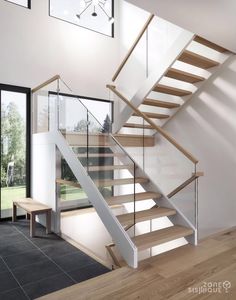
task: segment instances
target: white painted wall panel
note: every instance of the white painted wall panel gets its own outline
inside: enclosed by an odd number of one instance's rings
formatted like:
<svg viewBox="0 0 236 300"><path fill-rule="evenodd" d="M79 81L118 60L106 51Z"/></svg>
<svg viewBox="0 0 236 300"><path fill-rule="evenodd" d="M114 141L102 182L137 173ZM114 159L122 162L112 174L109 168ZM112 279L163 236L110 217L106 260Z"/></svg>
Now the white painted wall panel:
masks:
<svg viewBox="0 0 236 300"><path fill-rule="evenodd" d="M108 97L108 93L105 86L111 78L118 59L118 53L117 40L68 23L49 16L48 11L48 0L32 0L32 10L23 8L5 1L0 1L0 34L1 38L0 57L0 82L3 83L30 87L34 87L56 74L60 74L71 87L75 93L82 95L96 97Z"/></svg>

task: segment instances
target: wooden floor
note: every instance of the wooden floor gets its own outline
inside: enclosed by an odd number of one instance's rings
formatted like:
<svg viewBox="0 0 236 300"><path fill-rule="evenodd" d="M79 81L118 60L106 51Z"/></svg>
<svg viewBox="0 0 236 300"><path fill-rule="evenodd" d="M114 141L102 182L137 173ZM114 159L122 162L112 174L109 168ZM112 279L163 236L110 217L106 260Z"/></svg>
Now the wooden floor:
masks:
<svg viewBox="0 0 236 300"><path fill-rule="evenodd" d="M236 299L236 229L229 231L202 241L197 247L187 245L155 257L150 258L140 263L138 269L134 269L125 267L95 278L43 297L39 299L49 300L106 299L112 300L115 299L157 299L184 300L201 299L227 300ZM231 287L226 292L222 285L226 281L230 281ZM217 285L218 289L210 290L211 284ZM210 286L208 290L204 287Z"/></svg>

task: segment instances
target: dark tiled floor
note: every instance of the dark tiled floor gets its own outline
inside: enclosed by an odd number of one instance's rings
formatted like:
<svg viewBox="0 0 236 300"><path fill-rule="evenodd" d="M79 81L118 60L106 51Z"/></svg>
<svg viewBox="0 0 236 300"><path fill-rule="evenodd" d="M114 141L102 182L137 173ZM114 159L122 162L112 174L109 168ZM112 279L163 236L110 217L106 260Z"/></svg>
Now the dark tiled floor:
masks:
<svg viewBox="0 0 236 300"><path fill-rule="evenodd" d="M110 271L106 268L84 253L63 240L54 234L46 235L45 230L41 225L37 224L37 237L30 239L29 232L29 221L22 220L15 223L0 223L0 300L19 300L34 299L52 292L59 290L77 283L100 275Z"/></svg>

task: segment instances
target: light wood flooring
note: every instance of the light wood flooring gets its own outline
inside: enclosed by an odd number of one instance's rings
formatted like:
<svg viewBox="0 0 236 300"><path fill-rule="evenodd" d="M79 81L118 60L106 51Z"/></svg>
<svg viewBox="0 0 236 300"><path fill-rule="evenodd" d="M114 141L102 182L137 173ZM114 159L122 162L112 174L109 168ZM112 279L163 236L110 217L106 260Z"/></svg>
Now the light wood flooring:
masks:
<svg viewBox="0 0 236 300"><path fill-rule="evenodd" d="M219 300L236 300L236 230L233 229L200 242L197 247L187 245L144 261L140 262L138 269L134 269L125 267L95 278L54 293L40 298L42 300L66 300L89 299L93 300L100 299L105 299L109 300L118 299L150 299L161 300L165 299L176 300L210 299ZM212 283L221 287L220 290L204 290L204 282L209 285ZM220 284L228 280L231 285L227 294Z"/></svg>

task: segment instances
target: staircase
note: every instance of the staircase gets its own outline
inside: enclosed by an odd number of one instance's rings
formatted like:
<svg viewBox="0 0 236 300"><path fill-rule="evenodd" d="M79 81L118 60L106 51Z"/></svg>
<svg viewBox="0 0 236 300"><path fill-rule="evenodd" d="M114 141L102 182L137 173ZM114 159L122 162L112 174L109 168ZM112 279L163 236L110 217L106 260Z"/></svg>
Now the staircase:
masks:
<svg viewBox="0 0 236 300"><path fill-rule="evenodd" d="M140 49L143 48L149 49L151 42L148 41L148 32L157 32L156 39L162 38L162 36L158 36L158 28L164 24L159 22L154 15L151 14L134 43L121 63L112 79L113 82L117 81L116 85L119 92L130 101L132 108L127 105L123 108L120 114L120 118L115 125L112 132L129 133L134 133L139 134L140 130L144 130L145 134L153 134L151 125L144 122L133 108L137 108L153 121L157 125L163 127L183 106L188 101L196 94L201 92L201 88L204 84L230 57L232 53L226 49L190 32L183 30L176 40L174 39L165 53L159 60L152 60L153 53L146 51ZM140 58L135 54L135 59L139 61L139 71L141 74L146 73L146 79L142 82L132 83L132 89L135 83L137 91L132 95L127 87L125 89L125 72L124 67L127 63L129 58L133 55L134 50L139 47ZM146 39L146 45L143 43L139 46L141 38ZM124 73L120 85L119 78L120 72ZM131 81L129 72L127 78L127 82ZM176 30L175 24L171 30ZM155 38L152 33L152 39ZM152 68L150 72L150 65Z"/></svg>
<svg viewBox="0 0 236 300"><path fill-rule="evenodd" d="M126 104L120 114L120 118L117 123L114 129L114 133L136 133L148 134L151 136L158 134L168 141L187 158L194 163L195 173L167 195L169 199L194 182L196 183L199 176L203 176L203 172L196 172L196 168L198 161L185 149L174 140L162 127L183 107L185 103L191 99L193 95L201 92L201 88L206 81L225 63L232 54L230 51L199 36L187 32L183 32L171 49L166 53L166 57L161 61L157 67L157 71L150 73L146 70L147 76L146 80L138 86L135 94L129 99L123 92L119 91L119 80L117 86L111 85L106 85L117 97L118 101L122 101ZM197 238L194 242L190 237L197 234L198 223L196 215L196 221L194 225L188 222L183 225L177 221L179 214L183 218L188 221L177 207L169 206L169 201L161 201L165 197L162 193L155 190L146 189L143 193L135 194L136 201L144 201L149 197L156 201L156 205L148 209L142 210L135 212L135 224L146 221L160 218L164 216L173 221L173 226L136 235L132 239L139 251L152 248L156 246L185 236L190 243L197 244ZM139 35L113 77L112 82L116 80L137 45L149 27L155 16L151 15L142 29ZM133 221L133 214L127 213L116 217L125 229L125 227L129 229ZM108 202L110 206L114 200L116 204L122 204L131 199L132 195L112 197ZM149 59L146 53L146 64ZM197 201L195 214L197 214ZM156 193L152 196L146 195ZM146 146L144 141L143 148Z"/></svg>
<svg viewBox="0 0 236 300"><path fill-rule="evenodd" d="M190 100L193 95L201 90L201 87L208 78L230 57L231 53L225 49L199 36L194 36L192 39L167 68L161 77L157 77L157 82L153 87L151 86L146 96L138 101L130 101L135 107L140 109L146 116L154 121L160 126L164 126L168 120L173 117L174 114L178 112L185 103ZM127 132L131 133L130 129L153 129L151 125L144 124L141 122L137 113L134 112L129 114L117 130L123 133ZM121 114L124 115L127 108L127 106ZM209 58L210 54L214 58ZM129 128L129 130L124 130Z"/></svg>
<svg viewBox="0 0 236 300"><path fill-rule="evenodd" d="M173 223L170 227L149 232L142 234L135 232L135 227L146 221L156 220L160 218L166 217L173 221L173 219L178 213L177 209L169 203L167 199L165 201L169 204L166 206L159 206L158 201L165 198L149 177L143 171L137 164L133 163L125 152L117 152L120 151L118 146L111 143L109 148L106 143L102 144L100 141L98 151L90 156L90 146L87 153L77 155L80 159L88 156L88 160L89 164L83 164L84 168L88 173L109 207L112 208L119 206L125 207L127 204L132 206L131 211L120 215L116 215L117 220L127 233L128 230L131 240L138 251L143 251L162 244L184 237L190 237L189 242L194 243L195 237L195 230L188 221L184 218ZM78 188L85 188L77 182L68 181L58 178L56 184L63 185L71 185ZM104 188L108 189L111 188L121 188L113 195L108 197ZM98 164L101 157L109 159L114 158L113 164L108 165L104 159ZM118 193L126 186L130 186L129 190L135 191L130 193ZM112 171L115 179L110 179L106 178L108 171ZM128 171L129 175L124 176L118 173L123 170ZM91 159L96 159L97 165L91 165ZM144 191L142 192L135 192L140 186ZM145 209L137 208L140 202ZM112 246L113 247L117 245L116 241ZM73 148L78 148L73 143ZM127 159L131 161L127 165ZM106 153L99 151L104 151L106 148ZM107 140L108 135L105 135ZM150 207L150 200L152 203ZM68 146L72 147L69 143Z"/></svg>
<svg viewBox="0 0 236 300"><path fill-rule="evenodd" d="M114 135L104 131L103 127L80 101L81 100L63 96L63 83L58 75L33 90L33 99L36 115L40 115L37 105L45 94L50 105L50 115L42 120L49 120L49 132L37 131L37 121L34 132L39 138L42 133L42 138L48 140L50 144L54 144L58 163L64 159L73 174L74 180L60 177L54 178L59 189L62 184L77 188L82 188L111 236L117 249L127 264L133 267L138 267L138 252L144 251L158 245L184 237L189 243L197 244L197 231L196 227L161 190L136 162L130 157L122 145L140 148L145 140L145 136L121 134ZM138 226L144 222L157 220L165 217L168 221L168 228L159 228L146 232L139 231ZM71 111L81 112L76 117L76 124L86 124L84 128L72 130L71 119L67 125L64 117L65 107ZM56 223L60 224L60 216L61 202L57 197ZM147 141L149 147L155 146L154 137L148 136ZM123 208L123 213L116 215L113 209L118 206ZM48 91L53 91L52 82L57 88L52 97ZM191 157L182 147L178 146L187 155ZM171 136L166 137L173 142ZM65 201L63 206L65 210Z"/></svg>
<svg viewBox="0 0 236 300"><path fill-rule="evenodd" d="M116 247L128 265L138 267L138 253L147 250L151 250L155 247L184 237L186 242L197 245L198 216L197 179L204 174L196 171L198 160L172 137L164 128L167 123L195 93L199 93L203 84L228 58L232 54L225 49L189 32L183 32L176 41L173 47L166 54L166 59L160 62L157 69L150 74L139 87L134 96L130 99L120 92L118 87L110 85L106 86L126 104L119 118L115 123L114 135L105 131L103 127L81 102L77 98L72 101L63 99L60 76L56 76L32 91L36 99L48 88L48 84L56 81L60 88L54 93L58 96L48 100L53 102L50 119L49 140L53 141L58 150L60 156L64 158L74 176L74 180L60 177L54 179L58 186L65 185L83 189L112 238L114 243L106 246L116 265L120 263L111 248ZM171 147L180 153L191 165L191 171L186 178L167 195L162 189L127 152L128 147L137 148L156 147L156 134L170 143ZM193 183L193 188L189 193L194 199L193 207L189 208L190 204L186 204L189 211L193 212L194 220L190 220L188 216L172 198ZM72 129L60 120L61 108L71 107L73 111L79 112L77 121L87 125L80 131ZM134 44L113 78L115 80L153 19L154 15L151 15ZM162 219L168 220L168 225L156 228L151 228L147 231L139 230L139 225ZM113 209L118 206L123 208L123 213L116 214ZM57 209L60 213L60 201ZM211 58L208 53L212 53Z"/></svg>

